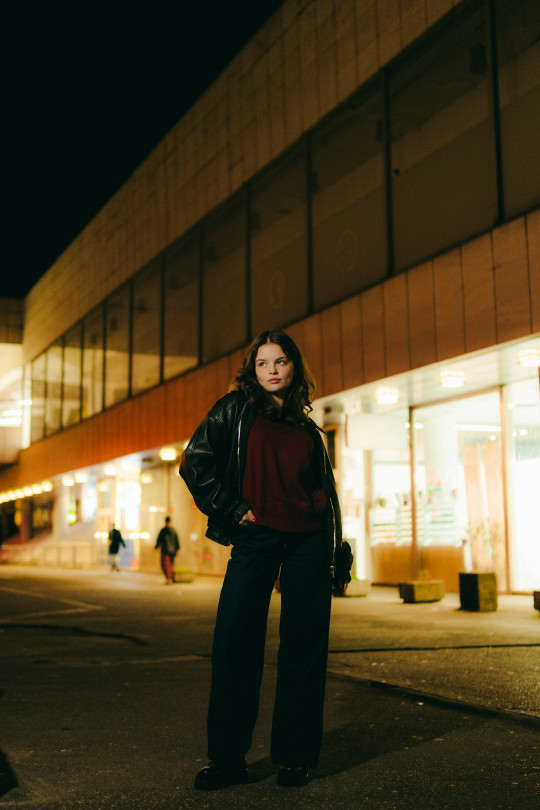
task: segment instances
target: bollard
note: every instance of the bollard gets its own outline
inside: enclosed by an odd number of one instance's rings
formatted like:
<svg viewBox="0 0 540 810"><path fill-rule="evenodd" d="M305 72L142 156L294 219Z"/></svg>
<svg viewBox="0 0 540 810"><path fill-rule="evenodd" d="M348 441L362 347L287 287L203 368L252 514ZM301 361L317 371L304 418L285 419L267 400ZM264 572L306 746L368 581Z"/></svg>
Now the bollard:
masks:
<svg viewBox="0 0 540 810"><path fill-rule="evenodd" d="M498 606L497 597L497 581L496 574L492 572L459 572L459 578L460 600L462 610L474 612L485 612L496 611Z"/></svg>

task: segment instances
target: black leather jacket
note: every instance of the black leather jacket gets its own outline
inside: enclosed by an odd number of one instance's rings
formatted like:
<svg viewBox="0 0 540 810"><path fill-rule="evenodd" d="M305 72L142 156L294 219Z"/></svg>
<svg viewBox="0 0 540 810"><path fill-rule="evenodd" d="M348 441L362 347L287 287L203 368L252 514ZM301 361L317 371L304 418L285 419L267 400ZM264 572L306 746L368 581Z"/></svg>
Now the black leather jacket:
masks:
<svg viewBox="0 0 540 810"><path fill-rule="evenodd" d="M248 403L244 393L234 390L218 400L196 430L183 455L180 467L180 471L199 509L208 516L207 537L223 545L230 545L230 535L237 531L239 522L251 507L241 496L241 486L244 470L248 435L257 413ZM334 479L326 450L318 429L313 422L312 432L317 450L320 481L328 499L327 536L329 548L333 558L341 545L341 517Z"/></svg>

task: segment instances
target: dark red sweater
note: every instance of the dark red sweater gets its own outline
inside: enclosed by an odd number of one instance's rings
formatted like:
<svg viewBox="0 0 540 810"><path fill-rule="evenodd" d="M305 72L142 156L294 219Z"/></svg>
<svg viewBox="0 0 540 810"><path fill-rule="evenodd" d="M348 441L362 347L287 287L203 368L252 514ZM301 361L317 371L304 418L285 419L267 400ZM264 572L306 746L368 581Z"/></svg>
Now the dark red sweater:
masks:
<svg viewBox="0 0 540 810"><path fill-rule="evenodd" d="M242 497L249 503L256 518L256 523L282 531L292 532L319 531L325 527L325 517L328 505L326 496L316 479L315 447L313 438L309 431L283 423L271 421L258 414L249 434L242 490Z"/></svg>

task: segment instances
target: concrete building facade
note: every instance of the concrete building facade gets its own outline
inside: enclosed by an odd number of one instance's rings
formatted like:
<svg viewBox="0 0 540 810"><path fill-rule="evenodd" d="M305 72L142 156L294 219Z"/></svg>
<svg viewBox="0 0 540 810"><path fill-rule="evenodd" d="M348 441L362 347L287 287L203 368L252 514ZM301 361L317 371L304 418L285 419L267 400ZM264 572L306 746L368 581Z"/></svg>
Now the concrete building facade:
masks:
<svg viewBox="0 0 540 810"><path fill-rule="evenodd" d="M25 302L23 351L23 445L16 463L0 470L4 558L70 565L102 565L108 525L116 520L129 540L123 565L136 568L156 566L152 541L165 512L171 513L184 539L183 566L221 574L228 553L204 540L204 523L175 474L177 456L205 412L226 389L251 338L261 329L285 326L304 351L317 382L315 416L326 428L344 508L345 532L356 548L357 577L385 584L429 572L455 591L459 569L496 570L501 591L533 590L540 578L537 507L531 482L540 470L540 423L538 377L540 358L540 163L536 139L540 120L540 13L535 0L287 0L28 294Z"/></svg>

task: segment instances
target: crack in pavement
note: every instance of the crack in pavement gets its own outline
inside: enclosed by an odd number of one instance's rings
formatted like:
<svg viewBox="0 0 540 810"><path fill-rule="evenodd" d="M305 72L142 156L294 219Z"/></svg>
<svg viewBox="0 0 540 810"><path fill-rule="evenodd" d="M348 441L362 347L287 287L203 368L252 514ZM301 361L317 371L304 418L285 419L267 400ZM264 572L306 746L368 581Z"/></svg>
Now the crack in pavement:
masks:
<svg viewBox="0 0 540 810"><path fill-rule="evenodd" d="M79 627L73 627L62 625L40 624L34 624L9 622L0 622L0 633L8 629L27 630L49 630L66 635L73 635L89 637L103 638L128 641L134 644L147 646L152 643L136 636L120 633L109 633L89 630Z"/></svg>
<svg viewBox="0 0 540 810"><path fill-rule="evenodd" d="M519 642L517 643L470 644L443 645L429 646L411 646L389 647L360 648L338 649L328 651L329 655L349 654L360 653L395 652L407 652L411 651L415 652L453 650L478 649L529 648L540 647L540 642Z"/></svg>

